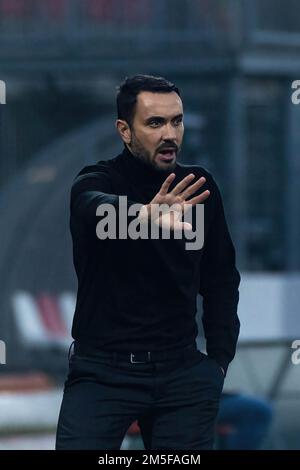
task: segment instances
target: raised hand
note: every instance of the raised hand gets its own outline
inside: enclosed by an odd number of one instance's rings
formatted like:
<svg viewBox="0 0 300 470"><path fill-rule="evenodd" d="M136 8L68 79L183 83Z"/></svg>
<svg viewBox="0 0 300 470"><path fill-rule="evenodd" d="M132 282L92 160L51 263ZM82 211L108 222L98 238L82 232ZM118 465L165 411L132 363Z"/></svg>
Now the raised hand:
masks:
<svg viewBox="0 0 300 470"><path fill-rule="evenodd" d="M174 230L180 230L184 229L191 230L192 226L188 223L182 222L181 219L186 210L190 208L196 204L201 203L209 197L210 191L206 190L202 193L187 200L207 181L204 177L199 178L195 183L190 184L196 176L191 173L182 180L174 187L172 191L168 192L171 184L175 177L175 173L171 173L166 179L158 192L149 204L142 206L138 217L141 222L142 223L150 220L164 228Z"/></svg>

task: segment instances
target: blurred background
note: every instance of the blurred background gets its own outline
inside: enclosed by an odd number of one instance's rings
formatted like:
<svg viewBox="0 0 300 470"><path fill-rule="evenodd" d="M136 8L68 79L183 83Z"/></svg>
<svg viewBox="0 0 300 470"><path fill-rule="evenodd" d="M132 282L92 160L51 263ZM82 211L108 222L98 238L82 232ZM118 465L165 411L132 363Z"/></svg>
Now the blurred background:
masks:
<svg viewBox="0 0 300 470"><path fill-rule="evenodd" d="M218 448L226 448L231 438L243 432L244 447L272 449L300 449L300 366L292 363L292 342L300 338L299 306L300 302L300 106L292 102L292 82L300 78L300 2L295 0L112 0L0 0L0 78L4 83L0 111L0 213L1 233L0 256L0 339L6 343L6 362L3 342L0 369L0 449L50 449L54 447L54 435L67 367L67 353L71 342L70 331L76 296L76 283L69 230L69 191L73 179L82 166L114 156L123 148L114 127L116 86L127 76L137 73L161 75L176 83L182 93L185 111L185 139L180 161L200 165L212 172L220 187L242 277L239 310L242 328L236 357L229 370L225 385L228 398L245 399L240 406L236 400L216 426ZM123 442L123 448L142 448L137 425L133 424ZM199 348L206 348L200 332ZM255 443L250 437L259 434Z"/></svg>

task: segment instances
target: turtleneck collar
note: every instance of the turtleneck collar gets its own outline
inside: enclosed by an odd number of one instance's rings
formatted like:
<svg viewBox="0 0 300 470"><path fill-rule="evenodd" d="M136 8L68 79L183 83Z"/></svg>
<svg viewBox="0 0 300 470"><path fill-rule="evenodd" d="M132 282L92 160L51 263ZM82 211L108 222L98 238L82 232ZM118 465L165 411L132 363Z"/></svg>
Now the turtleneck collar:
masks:
<svg viewBox="0 0 300 470"><path fill-rule="evenodd" d="M123 151L117 158L119 163L124 171L130 179L133 179L137 182L135 183L142 182L143 184L156 186L158 184L162 184L169 174L173 172L176 173L177 164L174 169L166 172L157 170L155 167L152 167L146 163L141 159L133 155L125 145Z"/></svg>

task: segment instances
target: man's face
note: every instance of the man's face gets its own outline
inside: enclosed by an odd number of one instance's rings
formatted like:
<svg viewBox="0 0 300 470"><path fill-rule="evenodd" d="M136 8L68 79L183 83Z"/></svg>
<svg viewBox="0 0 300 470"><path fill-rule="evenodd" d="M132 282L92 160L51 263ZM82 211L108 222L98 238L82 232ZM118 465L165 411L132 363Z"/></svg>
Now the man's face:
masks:
<svg viewBox="0 0 300 470"><path fill-rule="evenodd" d="M132 153L157 169L161 171L165 171L172 170L176 164L177 154L179 153L182 142L184 130L183 121L183 109L182 102L177 92L163 93L141 92L138 96L133 122L130 131L130 141L128 145Z"/></svg>

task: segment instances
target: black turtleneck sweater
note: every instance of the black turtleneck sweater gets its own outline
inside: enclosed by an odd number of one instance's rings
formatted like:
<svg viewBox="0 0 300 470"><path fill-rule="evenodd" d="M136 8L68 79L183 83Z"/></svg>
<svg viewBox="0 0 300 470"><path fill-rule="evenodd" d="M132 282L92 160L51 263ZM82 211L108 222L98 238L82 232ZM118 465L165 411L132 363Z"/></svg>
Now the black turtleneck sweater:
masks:
<svg viewBox="0 0 300 470"><path fill-rule="evenodd" d="M167 175L153 168L134 156L125 148L123 153L112 159L83 168L74 180L71 192L71 208L70 227L73 240L74 263L78 279L77 301L72 331L74 339L101 349L116 351L154 351L181 347L193 342L197 335L196 312L196 297L199 292L203 298L203 325L207 343L207 354L217 360L225 371L234 355L239 331L239 322L237 314L239 274L235 266L235 253L225 219L221 196L217 186L211 175L201 167L177 164L173 172L177 175L169 190L192 171L196 177L205 176L206 182L195 195L209 188L210 196L204 203L205 232L203 249L186 250L185 239L110 239L100 240L96 234L96 226L100 219L96 214L96 208L103 203L113 204L117 211L119 207L118 195L127 195L129 206L134 203L148 204L153 198Z"/></svg>

